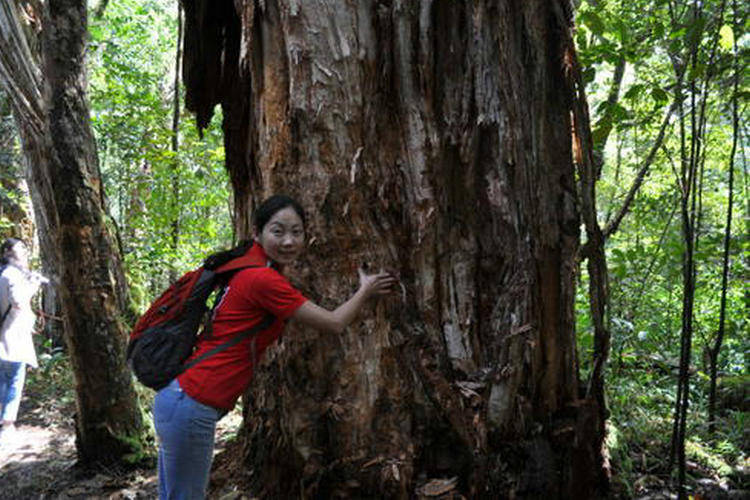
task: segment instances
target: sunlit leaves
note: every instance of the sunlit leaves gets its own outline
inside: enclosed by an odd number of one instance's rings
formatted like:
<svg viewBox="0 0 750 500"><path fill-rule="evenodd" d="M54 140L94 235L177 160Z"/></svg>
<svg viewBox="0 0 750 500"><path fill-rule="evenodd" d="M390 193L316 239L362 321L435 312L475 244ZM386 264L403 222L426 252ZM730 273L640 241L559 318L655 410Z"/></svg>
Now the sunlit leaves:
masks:
<svg viewBox="0 0 750 500"><path fill-rule="evenodd" d="M720 28L719 35L719 44L722 49L728 51L732 50L735 41L733 29L728 25L724 25Z"/></svg>
<svg viewBox="0 0 750 500"><path fill-rule="evenodd" d="M707 351L716 337L720 314L722 254L727 210L729 155L732 148L731 103L738 96L741 110L747 105L747 80L742 76L738 90L734 90L735 67L743 68L742 56L735 62L735 43L742 53L743 43L735 39L747 14L747 3L641 1L582 1L578 16L576 38L593 121L594 144L605 144L601 176L597 183L597 208L602 226L618 212L645 159L653 147L667 109L674 110L652 164L619 230L607 240L606 250L609 275L608 328L612 338L607 385L614 427L619 432L613 452L617 468L635 469L630 457L635 448L649 449L649 455L659 455L658 446L668 447L674 400L674 383L679 362L683 303L683 262L686 252L679 202L678 178L689 164L691 149L700 146L695 189L700 189L697 205L695 257L697 269L691 369L695 375L690 396L689 434L696 436L689 444L692 456L708 463L723 450L702 448L700 441L702 415L706 412ZM720 373L728 375L746 372L748 350L746 309L747 241L743 236L747 214L746 192L735 184L725 337L718 362ZM594 339L587 290L587 272L582 265L576 304L576 320L581 376L590 374ZM720 426L729 459L736 460L741 437ZM699 142L691 142L691 125L705 112L706 124ZM735 161L735 175L742 171L747 152L741 142ZM625 61L625 70L618 86L615 72ZM736 19L731 14L731 5L740 8Z"/></svg>
<svg viewBox="0 0 750 500"><path fill-rule="evenodd" d="M192 117L185 114L180 122L178 152L172 150L172 127L176 39L177 35L177 2L157 0L147 1L125 0L109 4L102 19L92 19L90 30L90 87L93 124L98 141L102 173L112 213L120 226L126 265L135 296L141 306L148 302L153 294L165 285L172 272L180 272L197 264L210 250L230 243L229 188L223 165L222 137L217 125L222 118L218 116L200 141Z"/></svg>
<svg viewBox="0 0 750 500"><path fill-rule="evenodd" d="M605 24L599 15L593 10L584 10L580 15L580 19L581 23L587 27L590 31L596 35L603 35L606 29Z"/></svg>

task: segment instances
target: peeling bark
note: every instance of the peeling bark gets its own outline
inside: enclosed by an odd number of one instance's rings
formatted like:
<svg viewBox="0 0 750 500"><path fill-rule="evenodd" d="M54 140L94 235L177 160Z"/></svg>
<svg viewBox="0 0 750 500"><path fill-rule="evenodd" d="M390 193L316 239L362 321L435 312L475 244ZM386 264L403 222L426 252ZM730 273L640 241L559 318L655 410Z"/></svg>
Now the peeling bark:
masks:
<svg viewBox="0 0 750 500"><path fill-rule="evenodd" d="M272 192L290 192L309 210L308 250L292 276L312 299L333 307L355 288L356 268L364 262L399 273L404 287L402 297L380 303L339 338L293 325L247 394L243 450L236 464L247 472L255 494L275 496L412 498L430 479L458 477L454 488L469 497L522 497L593 498L605 488L600 451L602 424L597 400L578 398L573 311L579 224L571 149L571 115L574 93L564 73L564 51L572 50L567 2L360 1L355 3L312 1L186 1L185 74L188 108L196 112L199 126L205 126L218 103L223 109L227 167L234 186L237 233L247 237L252 207Z"/></svg>

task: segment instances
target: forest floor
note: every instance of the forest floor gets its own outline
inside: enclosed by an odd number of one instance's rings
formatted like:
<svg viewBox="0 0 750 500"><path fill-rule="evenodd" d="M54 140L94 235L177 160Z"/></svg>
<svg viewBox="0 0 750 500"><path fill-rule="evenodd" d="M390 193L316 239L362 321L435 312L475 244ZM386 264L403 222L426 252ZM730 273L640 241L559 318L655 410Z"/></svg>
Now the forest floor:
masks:
<svg viewBox="0 0 750 500"><path fill-rule="evenodd" d="M119 500L152 499L157 497L156 467L126 471L109 470L83 471L76 466L75 434L73 426L74 404L70 398L53 397L34 391L33 387L24 394L17 427L18 431L12 442L0 445L0 500L60 499L96 499ZM700 470L693 466L692 473L696 476L692 485L692 498L704 500L750 500L748 489L730 490L709 470ZM210 498L225 500L250 499L232 485L238 478L233 474L229 474L225 455L214 463ZM665 481L652 473L644 472L633 486L638 500L660 500L677 498L676 494L667 487ZM241 411L237 408L220 421L218 426L216 453L228 448L241 423ZM740 487L747 488L747 476L744 472ZM611 497L617 499L629 497L615 491Z"/></svg>
<svg viewBox="0 0 750 500"><path fill-rule="evenodd" d="M75 433L73 425L74 403L61 404L54 401L37 400L33 392L24 394L17 424L17 431L11 440L0 444L0 500L97 499L118 500L153 499L158 497L156 467L122 471L113 470L83 471L76 464ZM216 452L220 453L235 434L241 423L241 412L237 409L218 422ZM227 492L219 496L223 498L238 498Z"/></svg>

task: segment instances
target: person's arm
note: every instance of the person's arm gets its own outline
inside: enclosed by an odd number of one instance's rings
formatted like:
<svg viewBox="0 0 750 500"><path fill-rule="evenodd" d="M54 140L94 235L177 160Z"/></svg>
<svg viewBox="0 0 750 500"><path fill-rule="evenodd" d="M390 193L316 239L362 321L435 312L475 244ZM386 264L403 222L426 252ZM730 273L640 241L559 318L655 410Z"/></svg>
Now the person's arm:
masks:
<svg viewBox="0 0 750 500"><path fill-rule="evenodd" d="M296 320L320 330L338 334L342 333L347 326L353 322L357 315L369 298L386 295L391 292L397 283L397 279L389 273L380 273L368 276L359 270L360 284L359 288L348 300L332 311L327 310L308 300L296 310L292 317Z"/></svg>

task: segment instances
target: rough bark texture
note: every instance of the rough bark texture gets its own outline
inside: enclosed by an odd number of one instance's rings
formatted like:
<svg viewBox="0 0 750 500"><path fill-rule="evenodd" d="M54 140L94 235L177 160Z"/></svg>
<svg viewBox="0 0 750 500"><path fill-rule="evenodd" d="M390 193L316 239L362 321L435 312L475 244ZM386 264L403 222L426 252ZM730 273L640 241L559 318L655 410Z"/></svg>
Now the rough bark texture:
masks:
<svg viewBox="0 0 750 500"><path fill-rule="evenodd" d="M356 269L362 262L396 271L404 284L402 296L377 304L340 338L293 326L248 393L241 465L257 493L275 497L413 497L430 488L454 488L470 498L592 498L605 486L601 457L602 425L596 400L579 399L573 315L574 281L579 228L571 147L571 113L574 91L565 75L564 54L572 49L567 2L529 1L456 2L452 1L222 1L183 0L186 16L184 76L188 91L187 104L204 127L217 103L223 108L227 167L233 181L237 232L247 236L252 207L271 192L286 192L298 197L309 210L307 256L291 273L311 299L334 307L355 289ZM457 477L456 483L432 481Z"/></svg>
<svg viewBox="0 0 750 500"><path fill-rule="evenodd" d="M594 346L591 372L584 397L595 400L599 415L595 422L598 426L593 435L604 436L606 431L607 410L604 375L610 352L611 342L611 334L607 317L609 289L605 245L605 237L598 223L596 203L596 184L599 168L596 157L598 148L594 144L585 90L576 54L571 50L565 55L568 62L571 86L578 91L572 111L573 147L573 158L578 172L580 201L582 216L586 233L586 244L579 254L579 259L585 251L587 260L589 307L594 328ZM602 448L602 456L605 473L608 481L610 474L608 455Z"/></svg>
<svg viewBox="0 0 750 500"><path fill-rule="evenodd" d="M45 2L43 42L46 111L45 130L51 146L45 174L53 182L52 197L48 202L54 211L57 224L56 244L61 283L61 295L70 354L77 384L77 445L80 461L87 463L111 463L120 461L126 454L135 452L144 429L130 374L124 362L125 335L120 314L125 303L118 287L121 266L118 254L107 227L94 138L90 127L85 78L86 2L82 0L59 0Z"/></svg>
<svg viewBox="0 0 750 500"><path fill-rule="evenodd" d="M124 362L125 335L120 324L127 300L119 257L107 230L94 140L89 124L85 77L86 3L82 1L45 1L42 37L43 71L39 67L22 31L15 6L8 0L0 0L0 21L4 42L0 49L0 82L9 90L28 166L28 177L37 216L38 229L43 248L49 248L63 309L66 338L76 381L77 408L76 421L78 457L82 463L92 465L117 463L139 452L145 432L130 373ZM30 12L41 19L41 5L30 6Z"/></svg>

